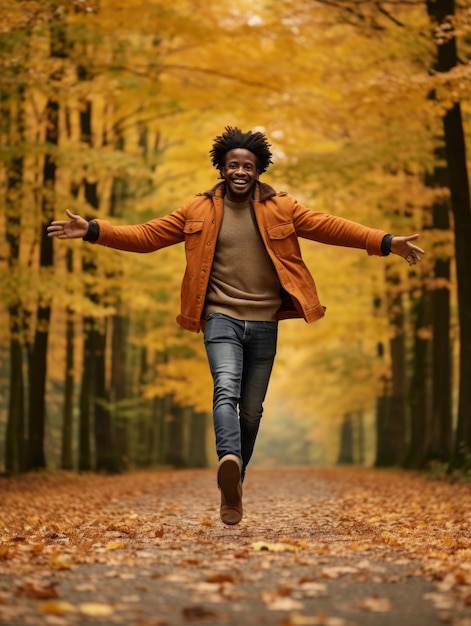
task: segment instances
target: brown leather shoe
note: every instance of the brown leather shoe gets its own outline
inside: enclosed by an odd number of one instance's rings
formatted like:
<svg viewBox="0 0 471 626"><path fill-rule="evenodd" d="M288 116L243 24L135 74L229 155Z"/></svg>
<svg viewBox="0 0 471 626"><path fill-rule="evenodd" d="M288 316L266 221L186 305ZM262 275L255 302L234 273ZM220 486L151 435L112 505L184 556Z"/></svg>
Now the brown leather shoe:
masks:
<svg viewBox="0 0 471 626"><path fill-rule="evenodd" d="M220 516L223 523L230 525L238 524L241 520L243 515L242 498L241 471L241 463L239 457L235 455L230 454L225 456L220 460L217 475L218 486L221 492L221 503Z"/></svg>

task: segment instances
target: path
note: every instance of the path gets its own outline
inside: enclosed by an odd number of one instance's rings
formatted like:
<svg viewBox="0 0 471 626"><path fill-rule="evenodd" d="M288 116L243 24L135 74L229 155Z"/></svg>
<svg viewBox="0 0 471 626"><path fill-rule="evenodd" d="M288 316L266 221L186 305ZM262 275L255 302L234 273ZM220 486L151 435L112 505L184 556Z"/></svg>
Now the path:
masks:
<svg viewBox="0 0 471 626"><path fill-rule="evenodd" d="M270 470L254 469L248 475L244 491L245 516L240 526L226 528L218 519L215 470L166 471L114 477L60 475L41 477L1 478L0 545L0 625L86 626L94 624L137 626L229 625L310 626L471 626L471 486L429 481L418 475L403 472L337 468L329 469L287 468Z"/></svg>

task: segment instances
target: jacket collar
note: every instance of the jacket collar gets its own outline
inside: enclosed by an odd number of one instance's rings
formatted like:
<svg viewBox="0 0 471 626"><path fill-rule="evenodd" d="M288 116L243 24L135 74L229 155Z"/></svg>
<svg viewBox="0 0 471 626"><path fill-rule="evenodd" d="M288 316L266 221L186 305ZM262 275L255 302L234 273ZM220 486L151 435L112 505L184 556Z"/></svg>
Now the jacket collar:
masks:
<svg viewBox="0 0 471 626"><path fill-rule="evenodd" d="M260 202L264 202L278 193L268 184L257 181L254 188L254 200ZM223 198L225 194L225 182L220 182L210 189L204 192L200 195L205 195L211 198L218 197Z"/></svg>

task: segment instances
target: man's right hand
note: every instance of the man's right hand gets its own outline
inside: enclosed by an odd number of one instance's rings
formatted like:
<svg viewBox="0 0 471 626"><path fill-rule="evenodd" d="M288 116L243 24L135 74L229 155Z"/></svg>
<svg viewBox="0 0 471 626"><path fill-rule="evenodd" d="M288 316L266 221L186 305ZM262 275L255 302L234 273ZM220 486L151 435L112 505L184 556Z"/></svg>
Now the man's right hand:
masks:
<svg viewBox="0 0 471 626"><path fill-rule="evenodd" d="M66 213L70 220L66 221L53 221L47 228L47 233L49 237L56 237L60 239L75 238L82 238L87 234L89 222L80 216L73 213L66 208Z"/></svg>

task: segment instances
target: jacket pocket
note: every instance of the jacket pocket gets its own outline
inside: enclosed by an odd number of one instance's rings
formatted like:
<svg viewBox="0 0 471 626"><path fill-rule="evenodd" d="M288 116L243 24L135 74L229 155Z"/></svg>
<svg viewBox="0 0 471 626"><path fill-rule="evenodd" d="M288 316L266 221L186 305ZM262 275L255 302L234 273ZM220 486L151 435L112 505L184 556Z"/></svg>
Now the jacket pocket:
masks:
<svg viewBox="0 0 471 626"><path fill-rule="evenodd" d="M294 225L292 221L291 221L271 227L266 230L273 250L278 257L285 257L300 254L300 249Z"/></svg>
<svg viewBox="0 0 471 626"><path fill-rule="evenodd" d="M186 220L183 231L185 238L185 246L186 250L191 250L197 246L201 238L204 221L202 220Z"/></svg>

